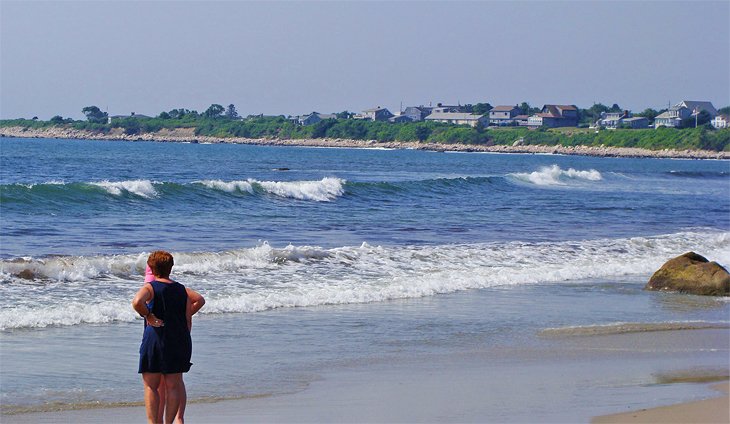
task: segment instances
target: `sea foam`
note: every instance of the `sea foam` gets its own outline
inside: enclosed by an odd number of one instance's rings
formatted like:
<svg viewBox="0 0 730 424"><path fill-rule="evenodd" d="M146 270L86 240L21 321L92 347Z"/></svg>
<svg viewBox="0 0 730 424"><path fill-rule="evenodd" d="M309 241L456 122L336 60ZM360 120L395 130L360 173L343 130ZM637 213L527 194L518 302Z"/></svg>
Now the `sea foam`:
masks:
<svg viewBox="0 0 730 424"><path fill-rule="evenodd" d="M642 279L654 272L667 259L692 249L700 248L707 257L724 265L730 264L730 233L683 232L661 236L540 243L516 242L421 246L374 246L367 244L329 248L314 246L290 246L275 248L263 242L257 247L218 252L173 252L176 262L173 277L203 293L208 299L203 313L246 313L278 308L374 302L428 296L471 289L574 282L596 279L634 280L638 275ZM0 329L24 328L135 320L135 315L129 307L129 300L142 283L145 252L135 255L31 258L0 261L0 273L7 305L0 313ZM28 299L28 289L33 289L32 303ZM80 309L75 307L76 303L85 305Z"/></svg>

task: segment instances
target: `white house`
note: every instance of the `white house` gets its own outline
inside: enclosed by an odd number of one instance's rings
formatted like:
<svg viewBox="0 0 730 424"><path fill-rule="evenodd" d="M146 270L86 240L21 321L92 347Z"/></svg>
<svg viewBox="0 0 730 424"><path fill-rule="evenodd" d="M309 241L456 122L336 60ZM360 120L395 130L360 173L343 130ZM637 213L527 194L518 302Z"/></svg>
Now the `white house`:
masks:
<svg viewBox="0 0 730 424"><path fill-rule="evenodd" d="M489 118L487 116L468 113L444 112L434 112L425 118L426 121L430 121L441 122L459 125L468 125L475 128L480 122L482 126L487 126L489 122Z"/></svg>
<svg viewBox="0 0 730 424"><path fill-rule="evenodd" d="M516 106L510 106L500 105L495 107L489 111L489 120L491 124L496 125L509 125L513 123L515 117L520 115L523 112Z"/></svg>
<svg viewBox="0 0 730 424"><path fill-rule="evenodd" d="M654 123L656 129L661 126L678 128L682 126L682 121L696 115L704 111L714 118L718 113L711 102L703 101L682 101L656 117Z"/></svg>
<svg viewBox="0 0 730 424"><path fill-rule="evenodd" d="M727 115L718 114L711 122L712 126L715 128L719 129L730 128L729 121L730 121L730 117Z"/></svg>

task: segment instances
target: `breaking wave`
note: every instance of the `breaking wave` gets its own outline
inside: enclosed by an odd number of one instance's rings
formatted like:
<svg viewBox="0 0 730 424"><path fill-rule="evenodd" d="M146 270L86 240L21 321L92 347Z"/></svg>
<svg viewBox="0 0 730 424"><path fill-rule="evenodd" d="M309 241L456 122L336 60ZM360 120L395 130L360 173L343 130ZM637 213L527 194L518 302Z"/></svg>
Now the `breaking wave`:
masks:
<svg viewBox="0 0 730 424"><path fill-rule="evenodd" d="M101 193L116 198L131 198L152 199L164 196L173 196L193 192L201 187L222 193L266 194L290 199L322 202L331 201L345 194L346 180L330 177L315 181L259 181L252 179L239 181L206 180L189 183L155 182L148 180L137 180L64 183L60 181L54 181L37 184L11 184L0 187L0 201L20 203L42 203L48 201L94 201Z"/></svg>
<svg viewBox="0 0 730 424"><path fill-rule="evenodd" d="M127 193L145 198L149 198L156 197L158 194L152 182L148 180L128 180L130 181L109 182L111 181L93 182L89 184L100 187L107 191L110 194L114 196L120 196Z"/></svg>
<svg viewBox="0 0 730 424"><path fill-rule="evenodd" d="M710 259L726 265L730 263L730 233L683 232L659 236L542 243L512 242L425 246L373 246L366 244L327 249L315 246L288 246L276 249L265 242L256 247L219 252L174 252L176 262L173 277L198 289L208 300L204 313L248 313L278 308L373 302L428 296L464 290L532 284L549 284L588 279L649 275L668 258L692 250L697 250ZM129 307L129 301L142 282L146 252L134 255L76 256L13 259L0 261L0 280L7 306L0 310L0 330L135 320L135 315Z"/></svg>
<svg viewBox="0 0 730 424"><path fill-rule="evenodd" d="M576 170L572 168L565 170L561 169L558 165L554 165L547 167L542 167L537 171L529 173L514 173L509 175L521 181L537 185L543 186L566 185L569 181L573 180L593 182L602 180L603 178L600 172L594 169L588 170Z"/></svg>

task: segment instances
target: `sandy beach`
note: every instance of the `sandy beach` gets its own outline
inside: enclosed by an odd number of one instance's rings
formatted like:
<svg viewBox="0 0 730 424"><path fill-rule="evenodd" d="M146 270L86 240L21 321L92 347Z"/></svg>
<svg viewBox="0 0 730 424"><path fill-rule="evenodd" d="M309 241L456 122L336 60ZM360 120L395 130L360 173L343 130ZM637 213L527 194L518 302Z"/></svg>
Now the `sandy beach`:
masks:
<svg viewBox="0 0 730 424"><path fill-rule="evenodd" d="M81 139L139 141L212 143L224 143L281 146L367 148L398 149L412 149L445 152L471 152L533 154L552 154L600 157L670 158L685 159L730 159L730 152L718 152L702 150L652 150L637 148L623 148L599 146L561 146L527 145L512 146L498 145L493 146L457 144L441 144L410 142L381 142L374 140L332 139L328 138L310 139L257 139L234 137L221 138L195 135L193 128L181 128L173 130L163 129L157 132L134 135L125 135L120 127L107 134L93 133L93 132L55 127L51 128L36 129L17 127L0 128L0 137Z"/></svg>
<svg viewBox="0 0 730 424"><path fill-rule="evenodd" d="M728 381L717 384L718 380L727 379L727 370L717 369L712 370L690 369L655 377L647 392L646 398L636 399L626 406L631 412L592 418L589 412L608 413L627 400L621 393L636 390L628 386L645 385L641 380L631 382L630 368L641 362L639 368L649 373L651 360L642 351L650 346L675 346L679 351L697 343L710 350L721 346L728 330L689 330L620 334L562 339L559 346L533 351L504 349L499 351L427 356L398 361L375 361L334 368L301 390L286 394L190 403L186 413L187 422L214 423L264 422L277 423L306 422L494 422L494 415L505 417L498 422L594 422L598 423L651 422L715 423L728 422ZM144 407L136 406L99 408L3 415L2 423L52 423L143 422ZM614 391L621 396L595 400L595 405L584 405L582 410L549 412L547 405L565 401L556 388L578 384L571 375L577 372L594 381L590 385L605 386L606 377L620 381ZM664 406L667 390L685 394L686 403Z"/></svg>
<svg viewBox="0 0 730 424"><path fill-rule="evenodd" d="M713 387L721 393L718 397L709 399L666 406L597 417L591 421L595 424L610 423L730 423L730 398L728 394L730 386L727 382Z"/></svg>
<svg viewBox="0 0 730 424"><path fill-rule="evenodd" d="M187 422L214 423L266 422L270 423L361 422L483 422L487 412L481 398L486 395L499 396L496 392L487 394L479 391L481 383L488 375L484 368L471 366L459 368L451 366L444 369L425 370L413 374L401 369L354 370L333 375L322 381L316 382L302 392L287 395L189 404L186 413ZM728 382L713 387L723 392L719 396L697 401L596 417L589 421L596 423L728 423ZM3 423L93 423L104 422L127 423L144 422L144 407L132 406L9 415L2 416ZM542 417L535 415L529 422L560 422L553 417ZM521 415L515 422L526 422Z"/></svg>

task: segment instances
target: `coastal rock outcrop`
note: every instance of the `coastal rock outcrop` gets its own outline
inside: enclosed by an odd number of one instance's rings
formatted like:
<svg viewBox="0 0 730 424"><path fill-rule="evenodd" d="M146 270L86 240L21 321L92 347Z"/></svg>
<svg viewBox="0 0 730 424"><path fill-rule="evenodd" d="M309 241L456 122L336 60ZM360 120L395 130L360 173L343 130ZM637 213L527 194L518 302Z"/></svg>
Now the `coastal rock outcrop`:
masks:
<svg viewBox="0 0 730 424"><path fill-rule="evenodd" d="M654 273L645 287L646 290L664 290L701 295L722 296L730 296L730 275L727 270L716 262L710 262L704 257L694 252L689 252L670 260Z"/></svg>

